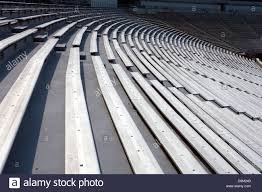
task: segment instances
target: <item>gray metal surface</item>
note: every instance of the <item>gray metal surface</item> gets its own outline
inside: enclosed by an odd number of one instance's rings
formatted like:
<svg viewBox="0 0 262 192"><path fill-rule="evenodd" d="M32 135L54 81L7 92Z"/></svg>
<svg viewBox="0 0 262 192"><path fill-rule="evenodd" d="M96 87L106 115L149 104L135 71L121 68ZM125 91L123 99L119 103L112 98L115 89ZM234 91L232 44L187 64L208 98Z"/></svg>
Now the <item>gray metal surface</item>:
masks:
<svg viewBox="0 0 262 192"><path fill-rule="evenodd" d="M58 41L57 39L49 39L46 43L28 62L25 68L7 94L1 103L0 108L0 123L1 121L0 136L1 140L0 147L1 152L0 165L0 171L2 171L6 160L19 127L31 96L37 81L39 75L46 59L51 52Z"/></svg>
<svg viewBox="0 0 262 192"><path fill-rule="evenodd" d="M163 173L160 167L149 148L143 138L130 115L124 106L120 98L115 90L111 81L109 77L99 56L92 56L92 60L95 68L98 80L103 97L104 98L113 120L116 128L123 144L129 160L133 169L135 173L140 174L145 173L150 174L159 174Z"/></svg>
<svg viewBox="0 0 262 192"><path fill-rule="evenodd" d="M151 99L157 106L159 110L160 110L173 125L175 128L177 130L183 135L185 139L192 144L192 148L193 146L199 153L217 173L230 174L237 174L236 170L223 159L207 142L180 117L166 102L147 82L140 74L136 72L132 72L132 74L137 83L139 84Z"/></svg>
<svg viewBox="0 0 262 192"><path fill-rule="evenodd" d="M195 158L193 154L189 151L180 137L174 132L170 128L164 121L153 109L147 102L126 74L119 64L113 64L113 68L130 98L133 103L154 134L158 139L173 161L177 166L181 173L188 174L204 174L208 172L205 169Z"/></svg>
<svg viewBox="0 0 262 192"><path fill-rule="evenodd" d="M65 174L99 174L100 172L99 164L96 152L89 116L86 105L84 93L82 84L81 80L80 67L80 53L79 48L71 48L67 68L65 84L66 88L65 95Z"/></svg>

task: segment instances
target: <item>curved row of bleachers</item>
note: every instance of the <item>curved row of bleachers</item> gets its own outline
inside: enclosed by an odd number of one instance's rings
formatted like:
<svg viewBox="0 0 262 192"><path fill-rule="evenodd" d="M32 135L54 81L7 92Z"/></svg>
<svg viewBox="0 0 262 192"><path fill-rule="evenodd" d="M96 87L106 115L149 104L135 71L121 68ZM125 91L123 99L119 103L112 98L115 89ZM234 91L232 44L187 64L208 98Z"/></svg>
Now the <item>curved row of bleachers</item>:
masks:
<svg viewBox="0 0 262 192"><path fill-rule="evenodd" d="M150 60L152 65L153 64L152 60L151 60L147 54L145 52L141 46L137 38L138 34L137 31L134 35L134 38L137 45L138 49L140 49L140 50L145 57L149 62ZM132 47L134 47L134 42L132 42L132 39L129 38L130 43L131 41L130 45ZM156 47L156 50L161 54L159 55L164 55L160 53L161 51L159 49L159 47ZM166 58L162 58L165 60L170 61ZM156 41L159 43L159 37ZM159 59L158 65L159 63L160 62L161 62ZM157 64L158 63L154 63L156 66ZM160 105L159 108L161 108L160 106L162 105ZM156 43L154 42L153 42L154 44ZM181 113L183 111L182 109ZM142 40L143 42L143 37ZM146 54L143 54L144 53ZM162 103L163 105L163 102ZM188 118L189 120L189 117Z"/></svg>
<svg viewBox="0 0 262 192"><path fill-rule="evenodd" d="M12 19L18 22L29 20L26 28L21 28L14 34L7 32L1 36L0 45L1 62L0 101L0 173L43 173L92 174L116 173L131 174L161 174L165 173L200 174L260 174L262 170L262 107L261 70L254 60L248 59L225 49L206 42L159 21L133 15L123 10L99 9L82 8L79 12L62 13L58 10L50 10L50 15L42 16L36 13L31 15ZM52 154L52 162L45 163L46 157ZM20 162L21 166L13 166L14 159ZM13 63L8 71L5 63ZM15 23L7 22L7 26L12 28ZM67 7L70 11L74 7Z"/></svg>

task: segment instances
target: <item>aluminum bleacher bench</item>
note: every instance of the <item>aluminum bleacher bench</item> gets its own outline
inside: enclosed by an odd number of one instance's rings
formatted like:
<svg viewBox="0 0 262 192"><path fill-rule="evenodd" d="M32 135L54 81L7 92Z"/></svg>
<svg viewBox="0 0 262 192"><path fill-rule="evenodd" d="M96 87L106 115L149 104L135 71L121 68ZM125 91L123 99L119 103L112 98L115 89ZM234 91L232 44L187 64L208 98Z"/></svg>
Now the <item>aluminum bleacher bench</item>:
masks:
<svg viewBox="0 0 262 192"><path fill-rule="evenodd" d="M131 48L134 48L135 46L134 41L133 43L132 35L130 34L128 34L127 39L128 37L128 42Z"/></svg>
<svg viewBox="0 0 262 192"><path fill-rule="evenodd" d="M72 22L74 23L71 23L67 25L54 34L53 37L58 38L62 37L62 36L77 24L77 22Z"/></svg>
<svg viewBox="0 0 262 192"><path fill-rule="evenodd" d="M152 33L150 39L151 42L154 47L156 44L156 38L155 40L156 33L160 32L161 28L160 30L159 27L156 27Z"/></svg>
<svg viewBox="0 0 262 192"><path fill-rule="evenodd" d="M112 39L117 39L118 35L118 30L124 26L126 24L122 24L120 25L115 29L114 30L112 34Z"/></svg>
<svg viewBox="0 0 262 192"><path fill-rule="evenodd" d="M0 54L8 47L25 38L37 32L37 29L29 29L23 32L19 33L7 38L0 41Z"/></svg>
<svg viewBox="0 0 262 192"><path fill-rule="evenodd" d="M44 17L48 17L57 15L57 13L51 13L47 14L35 15L23 17L17 18L18 21L23 22L21 21L26 21L35 19L39 19Z"/></svg>
<svg viewBox="0 0 262 192"><path fill-rule="evenodd" d="M106 22L105 22L95 27L92 32L91 37L90 50L90 54L93 55L98 54L99 50L98 52L98 32L102 27L104 25L107 23L111 22L112 21L108 21Z"/></svg>
<svg viewBox="0 0 262 192"><path fill-rule="evenodd" d="M132 76L147 95L151 100L157 107L161 112L169 121L173 125L176 130L180 132L183 136L199 154L208 164L216 173L225 174L237 174L238 172L215 150L198 134L195 130L176 113L173 109L151 86L138 72L131 72Z"/></svg>
<svg viewBox="0 0 262 192"><path fill-rule="evenodd" d="M119 56L127 68L128 67L132 67L134 66L132 62L124 52L121 48L117 40L113 39L112 42L113 40L113 44L116 51Z"/></svg>
<svg viewBox="0 0 262 192"><path fill-rule="evenodd" d="M152 55L153 54L151 50L149 48L143 38L141 41L141 42L144 50L150 55Z"/></svg>
<svg viewBox="0 0 262 192"><path fill-rule="evenodd" d="M136 25L138 24L135 23L130 23L129 25L122 30L120 35L121 39L121 43L124 44L122 43L126 43L126 34L127 36L126 31L130 28L131 28Z"/></svg>
<svg viewBox="0 0 262 192"><path fill-rule="evenodd" d="M96 26L93 30L93 31L97 32L105 25L113 21L103 21L103 23ZM106 17L105 19L107 19Z"/></svg>
<svg viewBox="0 0 262 192"><path fill-rule="evenodd" d="M75 11L66 11L62 12L58 12L59 15L63 17L65 16L69 16L75 14Z"/></svg>
<svg viewBox="0 0 262 192"><path fill-rule="evenodd" d="M44 29L54 24L61 22L62 21L64 21L68 18L62 18L54 20L53 20L49 22L39 25L34 28L38 29Z"/></svg>
<svg viewBox="0 0 262 192"><path fill-rule="evenodd" d="M227 104L222 100L207 90L203 85L201 87L201 82L195 83L197 80L195 77L195 75L188 75L188 72L179 68L175 71L172 69L171 69L176 75L178 77L184 80L182 82L186 84L184 85L191 93L195 94L199 93L207 100L215 100L222 106L226 106ZM185 64L189 61L183 60L185 61L181 61L181 63L185 63ZM177 61L172 58L169 56L172 61L177 62ZM162 49L162 52L165 53L165 50ZM176 59L175 57L174 59ZM170 65L172 65L171 63Z"/></svg>
<svg viewBox="0 0 262 192"><path fill-rule="evenodd" d="M65 174L99 174L100 172L99 164L96 152L96 150L90 123L88 111L86 105L85 97L80 73L80 54L79 47L72 47L70 51L67 69L66 74L66 81L65 85L66 89L65 100Z"/></svg>
<svg viewBox="0 0 262 192"><path fill-rule="evenodd" d="M107 27L106 28L103 32L102 34L104 35L108 35L109 38L109 31L116 25L120 25L118 26L122 25L123 22L125 22L125 24L129 23L128 20L120 18L119 19L115 19L114 21L115 22L111 24ZM117 26L115 30L118 30L118 28Z"/></svg>
<svg viewBox="0 0 262 192"><path fill-rule="evenodd" d="M247 145L238 138L238 135L236 135L228 131L228 129L224 126L216 121L212 116L212 115L207 113L196 104L180 91L177 89L173 87L169 87L168 89L185 105L195 114L206 124L215 132L228 143L237 151L252 163L260 172L262 169L262 157L260 156Z"/></svg>
<svg viewBox="0 0 262 192"><path fill-rule="evenodd" d="M123 44L123 47L128 56L133 62L135 65L143 75L147 75L150 74L149 70L144 66L132 51L127 44Z"/></svg>
<svg viewBox="0 0 262 192"><path fill-rule="evenodd" d="M91 22L90 22L85 26L90 27L94 24L100 21L100 19L96 20L95 20ZM98 19L100 17L99 15ZM93 19L94 19L94 18L93 17Z"/></svg>
<svg viewBox="0 0 262 192"><path fill-rule="evenodd" d="M151 38L150 44L149 42L148 45L150 49L154 54L157 58L162 59L164 59L165 58L165 61L168 62L169 61L166 57L163 58L163 55L160 51L156 45L155 40L152 40L155 38Z"/></svg>
<svg viewBox="0 0 262 192"><path fill-rule="evenodd" d="M107 107L109 111L121 141L123 145L132 168L135 174L162 174L163 172L144 139L132 118L123 103L115 89L105 68L100 56L91 56L101 91Z"/></svg>
<svg viewBox="0 0 262 192"><path fill-rule="evenodd" d="M98 44L97 39L97 34L98 32L97 31L93 31L91 35L90 50L90 54L92 55L93 54L97 54L98 52L98 47L97 42Z"/></svg>
<svg viewBox="0 0 262 192"><path fill-rule="evenodd" d="M160 62L156 62L151 58L158 59L154 56L152 56L152 58L145 52L143 50L142 54L154 68L166 78L173 86L178 87L184 87L177 81L176 80L176 79L172 77L172 74L168 68Z"/></svg>
<svg viewBox="0 0 262 192"><path fill-rule="evenodd" d="M0 20L0 28L2 26L16 24L17 22L17 20L15 19L8 19L4 20Z"/></svg>
<svg viewBox="0 0 262 192"><path fill-rule="evenodd" d="M80 17L85 17L87 15L85 14L78 14L80 15L76 15L68 16L68 19L72 19Z"/></svg>
<svg viewBox="0 0 262 192"><path fill-rule="evenodd" d="M161 59L161 57L157 51L155 50L154 46L150 43L146 44L148 45L150 52L151 50L152 55L154 55L159 59Z"/></svg>
<svg viewBox="0 0 262 192"><path fill-rule="evenodd" d="M214 148L226 159L233 165L235 169L244 174L259 174L259 171L256 169L240 155L233 149L211 129L207 126L193 113L182 103L166 88L162 85L156 80L151 80L152 85L156 88L161 95L168 101L170 105L178 111L202 137L209 142L210 145Z"/></svg>
<svg viewBox="0 0 262 192"><path fill-rule="evenodd" d="M147 61L144 57L136 48L132 48L133 51L137 57L150 72L161 82L164 82L168 80L157 70L152 66L150 62Z"/></svg>
<svg viewBox="0 0 262 192"><path fill-rule="evenodd" d="M127 35L128 41L129 44L131 48L135 47L135 45L132 38L132 35L135 30L141 26L139 25L136 26L132 28L131 29L128 33Z"/></svg>
<svg viewBox="0 0 262 192"><path fill-rule="evenodd" d="M143 51L143 48L140 43L139 40L138 36L140 35L138 35L142 29L146 28L146 26L139 26L141 27L137 30L136 31L133 37L135 41L136 45L139 50L139 51Z"/></svg>
<svg viewBox="0 0 262 192"><path fill-rule="evenodd" d="M154 48L158 53L164 61L169 62L170 62L170 59L162 52L160 47L158 46L156 45L158 44L152 46L154 47Z"/></svg>
<svg viewBox="0 0 262 192"><path fill-rule="evenodd" d="M85 21L89 19L90 18L85 17L85 18L80 19L76 21L78 24L81 24Z"/></svg>
<svg viewBox="0 0 262 192"><path fill-rule="evenodd" d="M110 62L112 61L116 61L114 60L116 59L112 50L110 44L108 37L108 35L103 35L103 41L107 57Z"/></svg>
<svg viewBox="0 0 262 192"><path fill-rule="evenodd" d="M206 174L207 172L200 163L188 149L182 141L170 128L166 123L160 116L159 114L155 112L138 90L134 84L123 69L119 64L113 64L112 66L120 81L132 102L140 114L151 130L158 139L164 148L167 152L169 156L176 165L181 172L185 174Z"/></svg>
<svg viewBox="0 0 262 192"><path fill-rule="evenodd" d="M115 57L110 45L108 33L110 29L111 28L115 25L123 22L127 20L122 21L124 20L119 20L121 21L117 21L113 24L109 26L104 30L103 35L103 41L106 53L108 60L112 62L113 60L114 62L116 58Z"/></svg>
<svg viewBox="0 0 262 192"><path fill-rule="evenodd" d="M262 146L261 133L257 131L254 131L254 127L250 128L249 125L246 124L246 122L242 122L237 119L239 118L235 118L234 121L230 118L228 117L233 117L238 114L236 114L228 109L218 108L217 109L218 113L223 119L227 119L234 127L238 128L239 132L242 132L248 137L254 141L261 146ZM214 109L216 106L213 105L215 104L208 102L204 102L205 106L208 108Z"/></svg>
<svg viewBox="0 0 262 192"><path fill-rule="evenodd" d="M195 96L191 95L187 95L188 98L190 99L205 111L217 121L222 125L228 129L229 131L235 135L242 141L252 149L258 153L260 155L262 155L262 149L261 145L260 145L253 140L255 139L248 134L247 133L247 128L246 131L244 133L238 129L238 125L233 121L231 117L227 117L223 115L219 109L214 107L211 108L206 105L205 102L202 102L198 100Z"/></svg>
<svg viewBox="0 0 262 192"><path fill-rule="evenodd" d="M133 38L135 39L135 41L136 45L139 50L139 51L143 51L144 50L142 46L139 41L138 37Z"/></svg>
<svg viewBox="0 0 262 192"><path fill-rule="evenodd" d="M226 108L222 108L224 109L221 109L222 113L229 116L233 116L235 117L235 121L239 126L238 126L240 131L243 131L243 127L245 127L249 129L249 134L253 136L252 137L256 138L259 137L261 138L262 136L262 131L260 127L262 126L260 125L256 125L255 121L251 119L244 114L241 114L237 115L232 111ZM212 105L208 103L208 105L212 107Z"/></svg>
<svg viewBox="0 0 262 192"><path fill-rule="evenodd" d="M88 28L87 26L83 27L78 31L78 32L75 38L74 39L73 43L72 44L73 47L80 47L82 39L82 38L84 34Z"/></svg>
<svg viewBox="0 0 262 192"><path fill-rule="evenodd" d="M58 41L58 39L50 39L42 46L28 62L23 70L0 104L0 152L1 156L0 157L0 173L3 169L17 132L26 110L28 104L32 94L42 68L46 59L53 49Z"/></svg>

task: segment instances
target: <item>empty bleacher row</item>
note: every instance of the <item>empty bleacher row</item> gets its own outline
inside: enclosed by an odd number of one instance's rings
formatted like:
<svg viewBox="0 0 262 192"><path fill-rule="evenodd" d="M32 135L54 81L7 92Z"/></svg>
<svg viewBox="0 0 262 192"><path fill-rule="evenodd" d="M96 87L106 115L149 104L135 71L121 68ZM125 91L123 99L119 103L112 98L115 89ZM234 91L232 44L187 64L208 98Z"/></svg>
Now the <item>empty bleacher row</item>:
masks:
<svg viewBox="0 0 262 192"><path fill-rule="evenodd" d="M245 53L248 57L250 53L252 57L256 53L261 53L261 24L260 22L261 18L261 14L251 13L242 14L240 13L209 13L187 12L184 13L159 13L156 17L166 20L169 23L175 26L179 29L187 32L194 36L196 36L220 47L223 47L234 52ZM155 15L150 16L154 17Z"/></svg>
<svg viewBox="0 0 262 192"><path fill-rule="evenodd" d="M0 173L55 173L78 174L166 174L260 174L262 170L262 86L261 82L262 72L255 62L226 49L208 43L157 20L136 16L124 10L82 8L79 12L68 6L68 13L46 6L47 12L42 14L32 12L31 16L18 15L13 18L4 18L14 20L0 27L11 28L0 36L1 67L0 72ZM25 27L23 21L29 20Z"/></svg>

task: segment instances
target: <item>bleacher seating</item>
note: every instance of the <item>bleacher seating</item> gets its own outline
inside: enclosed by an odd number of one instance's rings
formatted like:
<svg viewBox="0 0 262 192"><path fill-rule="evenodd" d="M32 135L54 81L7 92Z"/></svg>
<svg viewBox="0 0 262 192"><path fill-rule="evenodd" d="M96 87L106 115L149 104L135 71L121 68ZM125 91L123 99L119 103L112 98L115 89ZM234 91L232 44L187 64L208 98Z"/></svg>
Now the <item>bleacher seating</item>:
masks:
<svg viewBox="0 0 262 192"><path fill-rule="evenodd" d="M1 11L0 28L11 28L17 30L0 32L0 71L1 75L0 92L0 173L26 173L104 174L108 173L139 174L162 174L166 173L197 174L262 174L262 70L255 60L239 55L234 47L225 41L205 41L158 19L133 14L123 9L93 9L85 7L76 11L68 5L55 8L47 4L19 4L21 10L16 10L15 14L5 14L12 9L12 3L0 2ZM228 25L224 19L208 30L208 34L216 34L219 27ZM236 35L239 25L228 27L231 35ZM22 165L14 168L11 162L16 158ZM256 35L255 28L251 26L246 30ZM24 51L26 58L20 54L30 46L30 52ZM46 162L46 156L51 156L52 161ZM42 10L40 12L32 10L28 13L31 8ZM204 27L205 23L200 23L198 27ZM6 69L8 63L14 64ZM195 23L192 18L189 23Z"/></svg>
<svg viewBox="0 0 262 192"><path fill-rule="evenodd" d="M261 52L261 25L259 21L261 20L261 14L245 14L222 13L203 13L187 12L185 13L159 13L157 17L158 18L167 20L167 22L175 26L179 29L199 38L209 42L219 47L222 47L237 53L246 53ZM176 18L171 20L168 18ZM172 15L172 17L169 16Z"/></svg>

